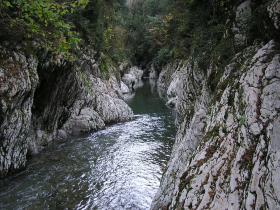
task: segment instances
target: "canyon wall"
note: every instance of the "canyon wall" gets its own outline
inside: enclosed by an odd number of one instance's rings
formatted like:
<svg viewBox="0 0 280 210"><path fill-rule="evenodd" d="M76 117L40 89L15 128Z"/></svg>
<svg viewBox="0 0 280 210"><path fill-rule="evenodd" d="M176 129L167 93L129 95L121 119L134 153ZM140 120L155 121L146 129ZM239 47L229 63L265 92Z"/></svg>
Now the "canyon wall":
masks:
<svg viewBox="0 0 280 210"><path fill-rule="evenodd" d="M175 143L167 169L161 181L160 189L153 201L152 209L237 209L280 209L280 132L280 47L278 41L272 40L265 43L255 43L239 51L223 70L221 75L216 74L214 65L209 65L207 72L199 68L193 58L172 63L165 67L161 73L158 81L159 91L166 93L168 100L167 104L177 112L176 120L178 127ZM267 9L274 23L275 29L279 29L279 4L276 0ZM250 1L245 1L237 9L236 17L241 18L238 12L250 11ZM239 33L236 26L236 32L235 41L243 45L246 37Z"/></svg>
<svg viewBox="0 0 280 210"><path fill-rule="evenodd" d="M109 78L105 79L100 71L98 63L94 58L94 52L91 50L85 50L79 56L79 60L72 63L66 62L58 57L53 57L46 55L34 56L28 55L20 50L13 50L3 46L0 49L0 157L0 175L2 177L21 169L25 167L28 156L34 154L38 153L51 143L55 141L64 141L70 138L104 128L108 124L130 120L133 116L133 112L125 102L123 97L131 92L125 84L119 79L118 71L112 69L109 74ZM132 78L137 79L136 81L131 80L126 83L132 82L136 83L139 79L135 75L139 75L142 70L135 69L128 70Z"/></svg>

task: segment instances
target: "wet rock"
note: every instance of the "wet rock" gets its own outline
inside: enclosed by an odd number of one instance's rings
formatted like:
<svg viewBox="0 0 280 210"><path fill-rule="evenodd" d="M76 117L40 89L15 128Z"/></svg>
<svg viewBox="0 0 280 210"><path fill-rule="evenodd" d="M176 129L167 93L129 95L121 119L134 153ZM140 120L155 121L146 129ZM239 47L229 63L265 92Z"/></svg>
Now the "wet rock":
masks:
<svg viewBox="0 0 280 210"><path fill-rule="evenodd" d="M131 67L128 71L128 73L125 73L122 78L122 80L127 86L131 92L134 92L137 88L142 86L143 85L142 78L144 71L140 69L137 67Z"/></svg>
<svg viewBox="0 0 280 210"><path fill-rule="evenodd" d="M152 65L150 70L149 73L149 79L156 80L158 79L158 74L154 66Z"/></svg>
<svg viewBox="0 0 280 210"><path fill-rule="evenodd" d="M180 64L180 62L175 62L167 65L162 69L159 75L157 82L157 87L159 95L163 98L167 97L166 96L166 93L169 86L172 80L172 75L176 70Z"/></svg>
<svg viewBox="0 0 280 210"><path fill-rule="evenodd" d="M101 117L94 110L89 108L86 108L81 110L78 116L73 116L64 124L63 129L60 130L59 137L67 137L67 135L70 135L75 136L90 132L91 131L95 131L101 129L105 127L105 124Z"/></svg>
<svg viewBox="0 0 280 210"><path fill-rule="evenodd" d="M62 57L49 57L46 55L36 58L31 56L27 57L23 53L0 48L0 149L0 175L1 177L24 167L26 163L27 153L32 154L37 154L53 141L60 141L68 138L104 128L106 124L114 123L131 119L133 115L132 111L126 103L122 100L123 96L121 85L113 75L107 80L103 80L99 78L99 69L94 57L95 52L91 50L85 50L80 56L80 60L72 64L65 62Z"/></svg>
<svg viewBox="0 0 280 210"><path fill-rule="evenodd" d="M122 94L129 94L130 92L130 91L127 85L125 84L123 84L125 83L121 81L121 88L120 86Z"/></svg>

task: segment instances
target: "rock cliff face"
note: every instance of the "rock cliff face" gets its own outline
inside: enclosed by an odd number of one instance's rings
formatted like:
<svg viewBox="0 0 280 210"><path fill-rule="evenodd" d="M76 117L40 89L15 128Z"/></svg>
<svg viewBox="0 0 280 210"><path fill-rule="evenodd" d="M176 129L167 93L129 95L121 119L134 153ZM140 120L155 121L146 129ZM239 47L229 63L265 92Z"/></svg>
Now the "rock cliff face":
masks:
<svg viewBox="0 0 280 210"><path fill-rule="evenodd" d="M4 177L7 173L17 171L26 165L27 154L37 153L51 142L67 138L103 128L107 124L128 120L132 118L133 112L122 99L122 92L121 87L117 79L113 76L108 80L103 80L99 78L100 75L98 66L93 57L93 53L89 51L81 55L80 60L75 63L70 65L58 59L49 58L39 59L31 56L29 57L23 53L18 51L10 51L2 47L0 49L1 58L0 56L0 175Z"/></svg>
<svg viewBox="0 0 280 210"><path fill-rule="evenodd" d="M128 72L124 74L122 78L123 84L123 85L128 87L129 91L132 92L137 88L142 86L143 84L142 79L144 71L140 69L139 68L134 66L134 67L129 68Z"/></svg>
<svg viewBox="0 0 280 210"><path fill-rule="evenodd" d="M160 73L158 78L157 80L157 84L158 92L161 97L166 97L167 91L168 88L172 80L172 74L173 72L178 70L179 64L180 63L179 61L177 62L171 63L165 66Z"/></svg>
<svg viewBox="0 0 280 210"><path fill-rule="evenodd" d="M268 10L270 18L273 20L274 27L279 30L280 26L280 2L278 0L274 0L268 7Z"/></svg>
<svg viewBox="0 0 280 210"><path fill-rule="evenodd" d="M28 142L27 138L29 134L31 126L32 111L31 111L33 103L34 94L39 80L36 70L39 62L33 57L28 58L22 54L10 52L0 47L1 54L0 63L1 63L0 68L0 176L5 175L8 171L12 171L20 168L26 164L26 156L28 148Z"/></svg>
<svg viewBox="0 0 280 210"><path fill-rule="evenodd" d="M280 113L280 53L278 43L271 41L265 45L260 47L256 46L248 48L236 55L231 64L226 67L223 75L217 85L214 92L209 90L209 82L212 78L211 69L205 74L187 61L181 65L173 75L167 93L169 104L173 104L180 117L178 131L170 162L161 183L161 187L154 201L152 209L280 209L280 188L278 183L280 171L279 137Z"/></svg>
<svg viewBox="0 0 280 210"><path fill-rule="evenodd" d="M225 68L221 76L216 75L213 67L209 67L206 72L198 68L193 60L179 61L168 65L161 73L158 80L159 92L166 93L168 101L167 105L176 110L178 129L176 140L166 172L162 179L160 188L152 204L152 209L236 209L280 209L280 131L280 47L278 41L272 40L266 43L253 45L244 49L239 53L232 60ZM273 1L267 9L270 17L274 24L275 29L279 29L279 1ZM242 20L242 14L250 14L250 1L245 1L237 9L236 18ZM239 45L243 45L246 39L238 28L238 24L232 29L238 31L235 41Z"/></svg>

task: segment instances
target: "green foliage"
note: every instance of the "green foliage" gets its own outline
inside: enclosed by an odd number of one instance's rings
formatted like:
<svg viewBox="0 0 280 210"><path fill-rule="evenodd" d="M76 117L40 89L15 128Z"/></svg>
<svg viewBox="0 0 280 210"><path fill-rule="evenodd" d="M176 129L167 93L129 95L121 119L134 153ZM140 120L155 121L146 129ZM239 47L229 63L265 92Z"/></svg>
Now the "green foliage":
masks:
<svg viewBox="0 0 280 210"><path fill-rule="evenodd" d="M39 42L40 46L58 54L66 56L70 55L70 50L76 47L80 40L78 33L74 31L74 27L72 23L66 21L66 17L74 13L78 10L86 7L88 0L69 1L60 3L54 0L2 0L0 8L2 18L5 19L11 30L18 30L19 28L24 31L23 36L24 39Z"/></svg>
<svg viewBox="0 0 280 210"><path fill-rule="evenodd" d="M159 69L168 62L175 59L186 59L191 55L198 63L199 67L205 69L209 66L210 61L215 63L215 65L221 65L231 58L234 49L232 43L232 35L226 31L232 26L226 22L226 18L230 16L231 7L230 0L218 1L213 2L206 0L199 1L197 0L162 0L164 1L151 0L141 1L132 8L127 18L127 29L129 32L127 44L129 53L137 64L147 65L152 61Z"/></svg>
<svg viewBox="0 0 280 210"><path fill-rule="evenodd" d="M88 74L87 76L87 73L82 71L83 70L80 70L76 72L77 77L82 83L84 87L84 90L88 92L89 94L92 90L92 83Z"/></svg>
<svg viewBox="0 0 280 210"><path fill-rule="evenodd" d="M35 42L37 46L72 59L72 51L77 47L90 46L97 51L96 57L101 59L101 69L107 72L107 61L112 65L116 65L125 60L129 60L136 65L146 66L152 63L159 69L167 63L175 59L184 59L191 57L196 63L199 68L205 70L211 65L215 67L214 77L221 75L219 71L232 57L236 50L231 30L235 14L231 14L238 3L231 0L217 0L213 1L205 0L136 0L128 9L126 0L17 0L0 0L0 41L14 39L18 42L25 41ZM267 5L264 0L259 0L253 4L253 16L248 22L249 26L244 29L248 37L248 45L257 39L266 40L272 37L279 40L279 34L272 30L273 26L269 25L266 9ZM262 30L267 26L270 30Z"/></svg>
<svg viewBox="0 0 280 210"><path fill-rule="evenodd" d="M170 0L163 0L159 1L155 0L146 0L144 1L138 1L130 10L125 19L125 26L128 32L127 41L127 54L132 62L138 65L144 66L156 59L155 62L164 64L160 61L163 55L163 51L159 52L162 48L168 48L165 44L168 34L165 27L170 19L168 12Z"/></svg>
<svg viewBox="0 0 280 210"><path fill-rule="evenodd" d="M104 54L102 53L100 57L100 66L101 74L104 79L109 79L110 75L111 74L115 72L111 72L116 68L114 68L115 64L111 57L110 58L108 54Z"/></svg>
<svg viewBox="0 0 280 210"><path fill-rule="evenodd" d="M124 28L125 17L128 9L125 5L126 0L90 0L86 8L80 13L73 17L76 26L85 42L91 44L97 52L97 57L101 57L102 54L107 56L116 64L123 61L127 59L126 48L126 38L128 33L125 26Z"/></svg>
<svg viewBox="0 0 280 210"><path fill-rule="evenodd" d="M244 116L240 116L239 120L238 118L239 122L239 125L242 126L246 124L246 117Z"/></svg>
<svg viewBox="0 0 280 210"><path fill-rule="evenodd" d="M161 48L158 52L156 56L153 61L155 66L158 67L164 66L165 65L169 62L172 57L170 49L166 48Z"/></svg>
<svg viewBox="0 0 280 210"><path fill-rule="evenodd" d="M257 40L263 40L266 42L272 39L279 41L280 39L280 32L274 26L272 21L271 20L267 11L267 7L271 4L272 0L258 0L260 1L256 4L252 4L252 16L249 21L248 24L247 28L248 45L250 45Z"/></svg>

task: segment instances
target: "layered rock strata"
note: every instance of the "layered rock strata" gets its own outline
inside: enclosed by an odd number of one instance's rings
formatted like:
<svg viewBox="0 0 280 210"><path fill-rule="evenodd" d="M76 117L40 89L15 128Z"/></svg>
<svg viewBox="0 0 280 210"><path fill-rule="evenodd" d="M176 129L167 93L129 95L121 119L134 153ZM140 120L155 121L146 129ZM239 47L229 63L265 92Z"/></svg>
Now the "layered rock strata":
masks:
<svg viewBox="0 0 280 210"><path fill-rule="evenodd" d="M214 92L209 89L209 82L212 78L211 69L206 74L186 60L175 72L172 76L167 93L169 104L173 104L180 117L176 141L167 170L162 180L160 189L154 200L152 209L280 209L280 189L279 185L280 163L279 143L280 115L280 62L279 45L274 40L264 45L249 47L235 56L232 62L226 68L216 87Z"/></svg>
<svg viewBox="0 0 280 210"><path fill-rule="evenodd" d="M11 172L21 169L25 166L28 154L38 153L40 151L51 142L60 140L104 128L106 124L114 123L128 120L132 118L133 112L123 100L121 86L115 77L112 74L109 80L103 80L99 78L100 76L98 65L93 58L93 53L89 51L81 55L79 61L73 64L64 63L62 59L45 57L40 59L33 56L28 56L19 51L14 51L1 47L0 50L1 57L0 58L0 175L4 176Z"/></svg>

